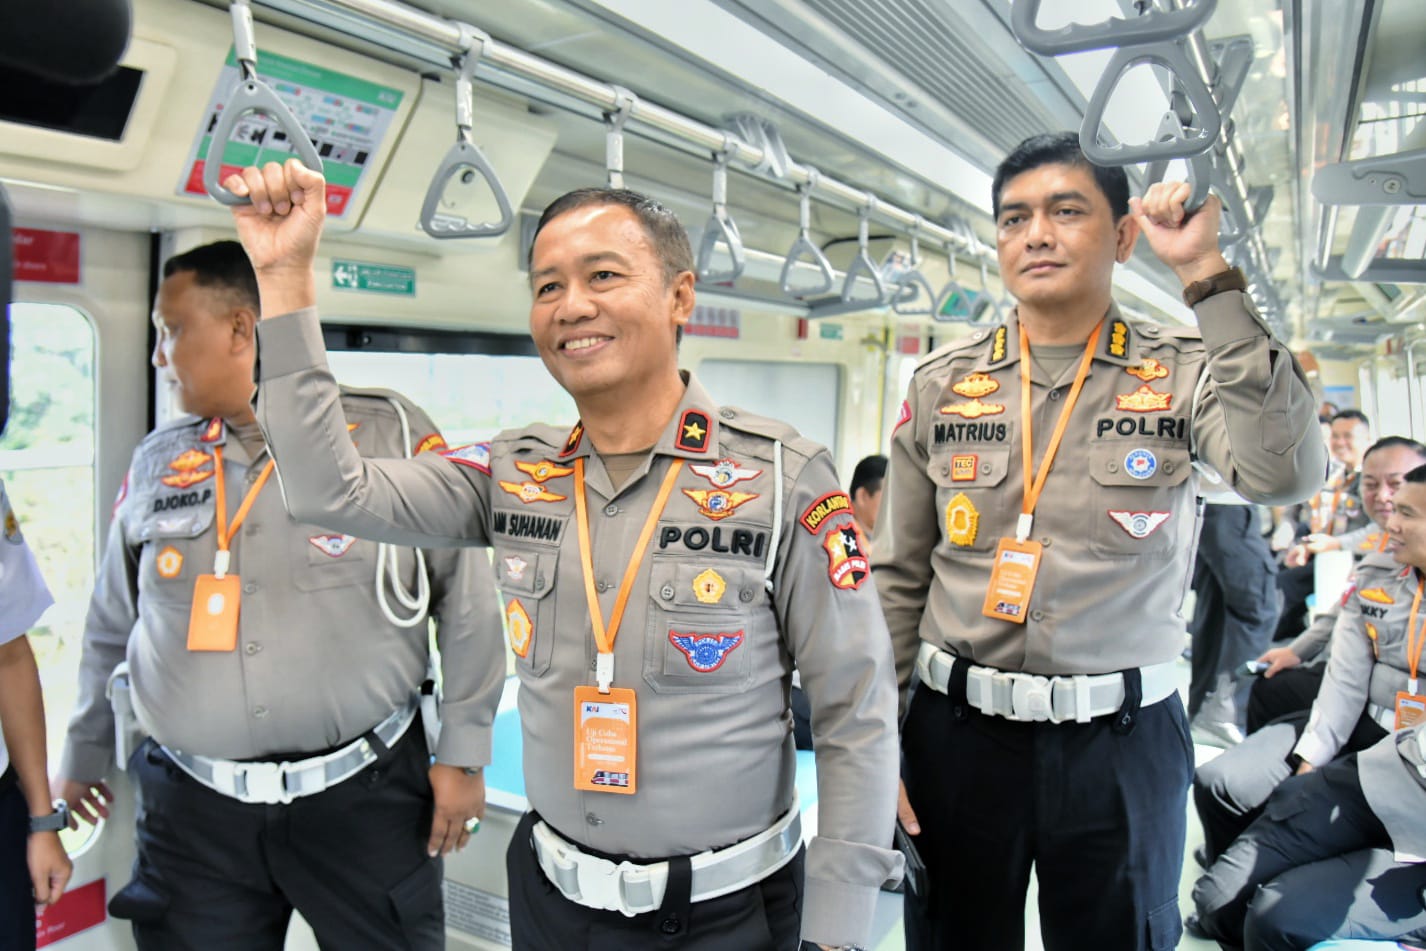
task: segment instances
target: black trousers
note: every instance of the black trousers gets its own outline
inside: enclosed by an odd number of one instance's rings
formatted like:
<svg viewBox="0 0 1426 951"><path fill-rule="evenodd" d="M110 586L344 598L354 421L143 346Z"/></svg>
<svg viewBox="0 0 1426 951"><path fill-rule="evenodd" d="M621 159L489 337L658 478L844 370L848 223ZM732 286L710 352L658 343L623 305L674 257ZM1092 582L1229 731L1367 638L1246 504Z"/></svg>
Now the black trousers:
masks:
<svg viewBox="0 0 1426 951"><path fill-rule="evenodd" d="M1252 733L1273 721L1288 715L1310 711L1320 689L1325 673L1324 662L1280 671L1270 678L1258 677L1253 679L1247 710L1247 732Z"/></svg>
<svg viewBox="0 0 1426 951"><path fill-rule="evenodd" d="M1302 633L1308 625L1309 615L1306 600L1313 592L1315 581L1313 564L1310 559L1306 565L1290 568L1281 568L1277 575L1276 582L1282 597L1281 611L1273 636L1273 640L1290 640Z"/></svg>
<svg viewBox="0 0 1426 951"><path fill-rule="evenodd" d="M1285 781L1272 794L1264 812L1195 885L1193 896L1203 929L1227 947L1243 947L1251 951L1298 951L1332 938L1426 939L1426 910L1422 907L1421 889L1426 886L1426 864L1402 865L1393 861L1389 837L1362 795L1354 754L1308 774Z"/></svg>
<svg viewBox="0 0 1426 951"><path fill-rule="evenodd" d="M135 878L110 901L110 914L132 921L136 942L143 951L281 951L294 906L310 924L323 951L438 949L445 947L441 860L428 857L426 849L433 809L423 732L418 718L400 741L361 773L323 792L282 805L246 804L204 787L182 772L151 740L141 745L128 765L139 786Z"/></svg>
<svg viewBox="0 0 1426 951"><path fill-rule="evenodd" d="M1184 711L1177 694L1141 710L1133 699L1122 712L1085 723L1024 723L986 716L963 704L963 679L958 700L926 688L916 690L903 729L903 777L922 830L914 840L927 867L928 885L924 901L907 894L904 909L909 951L1008 951L1024 947L1025 898L1032 862L1037 872L1043 941L1047 951L1099 948L1121 951L1166 951L1177 946L1182 930L1176 896L1186 835L1186 797L1194 759Z"/></svg>
<svg viewBox="0 0 1426 951"><path fill-rule="evenodd" d="M36 936L34 897L27 856L29 828L29 810L12 765L0 777L0 951L34 951Z"/></svg>
<svg viewBox="0 0 1426 951"><path fill-rule="evenodd" d="M590 909L566 899L541 871L531 843L531 830L540 817L528 812L518 825L508 847L506 858L512 947L518 951L638 951L642 949L676 949L680 951L796 951L799 947L802 900L804 854L802 850L784 867L758 883L724 896L697 903L688 902L686 879L681 894L676 882L677 866L673 870L661 909L628 918L618 912ZM601 855L613 861L622 861L625 856Z"/></svg>
<svg viewBox="0 0 1426 951"><path fill-rule="evenodd" d="M1188 710L1190 717L1201 713L1209 720L1242 726L1251 683L1232 677L1235 669L1261 655L1268 647L1277 619L1276 563L1259 529L1257 510L1250 505L1205 505L1194 570L1195 610L1189 629L1193 638Z"/></svg>
<svg viewBox="0 0 1426 951"><path fill-rule="evenodd" d="M1260 814L1271 793L1293 773L1287 760L1306 727L1310 712L1304 711L1282 717L1252 734L1242 743L1224 752L1197 769L1193 783L1194 800L1204 833L1205 847L1210 861L1216 859ZM1362 715L1340 754L1353 753L1369 747L1387 734L1371 717Z"/></svg>

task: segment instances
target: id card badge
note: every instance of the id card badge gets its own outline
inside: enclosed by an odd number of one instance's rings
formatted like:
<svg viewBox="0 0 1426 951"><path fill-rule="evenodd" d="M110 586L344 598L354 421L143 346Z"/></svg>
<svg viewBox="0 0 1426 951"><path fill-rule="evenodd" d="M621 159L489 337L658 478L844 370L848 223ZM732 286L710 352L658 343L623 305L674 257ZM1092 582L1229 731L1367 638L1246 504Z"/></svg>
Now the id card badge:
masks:
<svg viewBox="0 0 1426 951"><path fill-rule="evenodd" d="M1400 691L1396 694L1395 709L1395 730L1402 730L1426 722L1426 696L1417 695L1404 691Z"/></svg>
<svg viewBox="0 0 1426 951"><path fill-rule="evenodd" d="M998 544L989 584L982 610L984 616L1006 620L1015 623L1025 623L1042 553L1042 544L1033 540L1020 541L1006 536Z"/></svg>
<svg viewBox="0 0 1426 951"><path fill-rule="evenodd" d="M627 688L611 688L609 693L602 693L594 686L577 686L574 693L574 787L583 791L628 794L636 793L637 705L635 691Z"/></svg>
<svg viewBox="0 0 1426 951"><path fill-rule="evenodd" d="M190 651L234 651L237 643L241 588L239 576L228 573L221 577L210 574L197 576L191 607L187 646Z"/></svg>

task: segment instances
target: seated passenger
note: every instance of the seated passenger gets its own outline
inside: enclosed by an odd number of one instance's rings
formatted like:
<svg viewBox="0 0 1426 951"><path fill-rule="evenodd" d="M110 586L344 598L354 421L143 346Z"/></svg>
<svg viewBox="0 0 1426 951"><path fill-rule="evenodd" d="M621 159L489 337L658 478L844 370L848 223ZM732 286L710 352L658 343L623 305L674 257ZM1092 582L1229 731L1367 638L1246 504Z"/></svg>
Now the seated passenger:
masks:
<svg viewBox="0 0 1426 951"><path fill-rule="evenodd" d="M1364 751L1343 758L1309 774L1288 779L1271 794L1265 811L1194 886L1199 931L1228 947L1253 951L1299 951L1331 938L1426 940L1426 910L1422 904L1426 883L1426 745L1426 725L1417 725L1383 738Z"/></svg>
<svg viewBox="0 0 1426 951"><path fill-rule="evenodd" d="M1426 567L1426 540L1415 546L1413 533L1420 529L1426 536L1426 465L1407 472L1387 525L1398 548L1392 555L1375 554L1359 567L1355 590L1350 594L1333 629L1329 659L1322 688L1308 716L1285 717L1260 730L1238 746L1197 769L1194 781L1194 797L1203 827L1208 858L1214 861L1258 815L1272 790L1293 771L1302 772L1326 765L1340 754L1361 751L1414 716L1411 697L1420 696L1417 674L1421 651L1416 634L1423 571Z"/></svg>
<svg viewBox="0 0 1426 951"><path fill-rule="evenodd" d="M148 737L127 761L141 793L134 877L110 901L112 915L131 920L140 949L281 949L294 906L310 924L323 948L444 948L440 856L466 844L470 821L484 812L483 778L506 665L491 569L485 552L385 550L289 516L251 405L259 300L253 271L240 245L229 240L196 248L167 261L154 312L157 340L153 360L187 414L151 432L137 448L117 503L85 627L79 694L57 780L60 793L86 820L107 814L105 777L117 766L115 717L105 693L110 674L127 658L138 725ZM352 423L337 436L356 454L397 456L445 445L426 414L393 392L332 390ZM439 742L429 751L416 701L428 668L428 623L389 610L399 584L404 595L428 585L445 675Z"/></svg>
<svg viewBox="0 0 1426 951"><path fill-rule="evenodd" d="M1339 608L1335 605L1316 616L1309 627L1289 644L1266 651L1257 660L1268 665L1262 676L1253 682L1247 710L1248 733L1252 733L1278 717L1309 710L1319 690L1325 668L1326 650ZM1363 507L1371 520L1358 547L1366 545L1367 553L1388 550L1388 536L1384 527L1392 511L1392 499L1408 471L1426 462L1426 445L1398 436L1388 436L1373 444L1363 458L1361 480Z"/></svg>

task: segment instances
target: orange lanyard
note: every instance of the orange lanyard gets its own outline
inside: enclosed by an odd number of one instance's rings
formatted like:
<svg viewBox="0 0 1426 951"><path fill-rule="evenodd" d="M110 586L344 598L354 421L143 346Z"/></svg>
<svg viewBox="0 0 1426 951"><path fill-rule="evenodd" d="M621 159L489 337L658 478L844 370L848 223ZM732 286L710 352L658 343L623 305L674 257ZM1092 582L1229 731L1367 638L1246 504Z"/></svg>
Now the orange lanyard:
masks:
<svg viewBox="0 0 1426 951"><path fill-rule="evenodd" d="M1388 532L1383 528L1380 533L1376 548L1376 552L1384 552L1389 539Z"/></svg>
<svg viewBox="0 0 1426 951"><path fill-rule="evenodd" d="M1033 522L1033 513L1066 430L1071 413L1082 391L1103 326L1102 318L1087 341L1076 376L1052 433L1051 440L1036 476L1033 467L1030 349L1027 333L1023 324L1019 324L1023 466L1024 470L1024 492L1022 510L1017 526L1016 540L1023 542L1029 537Z"/></svg>
<svg viewBox="0 0 1426 951"><path fill-rule="evenodd" d="M1321 492L1314 496L1312 508L1313 514L1311 527L1313 532L1331 531L1335 518L1345 487L1343 486L1334 491L1331 506L1324 518L1320 512L1321 498Z"/></svg>
<svg viewBox="0 0 1426 951"><path fill-rule="evenodd" d="M1426 646L1426 626L1417 631L1417 614L1419 609L1426 580L1419 578L1416 592L1411 609L1408 629L1407 658L1409 666L1409 693L1415 695L1418 691L1418 672L1423 646Z"/></svg>
<svg viewBox="0 0 1426 951"><path fill-rule="evenodd" d="M591 622L598 650L596 661L596 677L600 693L609 693L613 679L613 648L636 576L652 537L654 528L665 507L684 460L675 458L664 478L654 504L648 515L622 579L607 630L598 599L592 559L592 551L584 472L584 457L575 460L576 509L581 562Z"/></svg>
<svg viewBox="0 0 1426 951"><path fill-rule="evenodd" d="M217 445L214 449L215 465L217 536L218 551L215 556L215 575L220 578L226 575L230 560L230 546L232 541L274 468L274 461L271 457L243 499L230 527L227 520L226 493L222 447Z"/></svg>

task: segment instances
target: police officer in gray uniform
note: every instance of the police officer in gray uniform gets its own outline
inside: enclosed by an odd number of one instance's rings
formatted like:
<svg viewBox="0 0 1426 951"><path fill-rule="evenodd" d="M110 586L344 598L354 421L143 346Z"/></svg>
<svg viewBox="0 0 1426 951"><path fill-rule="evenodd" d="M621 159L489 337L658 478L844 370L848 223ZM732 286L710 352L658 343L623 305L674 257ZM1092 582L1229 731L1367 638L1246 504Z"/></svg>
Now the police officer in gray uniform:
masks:
<svg viewBox="0 0 1426 951"><path fill-rule="evenodd" d="M734 951L796 948L800 936L827 947L865 944L878 887L899 872L900 857L890 849L894 809L896 695L890 647L872 588L865 549L827 452L783 424L715 404L696 379L677 370L676 336L694 308L692 256L682 225L657 203L624 190L584 189L552 202L538 224L530 259L532 337L553 377L575 398L582 420L571 429L538 425L500 434L494 441L408 462L364 460L332 437L346 425L325 363L311 280L311 262L324 211L322 178L293 160L229 178L255 205L234 210L240 233L257 269L265 308L258 415L271 441L293 511L339 530L406 543L491 544L518 666L529 814L518 829L507 857L513 942L521 949L677 947ZM818 832L807 849L803 874L788 695L794 660L811 701L819 780Z"/></svg>
<svg viewBox="0 0 1426 951"><path fill-rule="evenodd" d="M141 792L135 877L110 902L114 915L131 919L142 949L280 949L295 906L326 948L444 948L440 856L468 838L464 823L482 814L492 724L504 673L499 614L487 555L480 551L412 552L373 544L289 516L251 407L258 299L253 273L241 247L232 240L198 248L169 260L154 311L158 336L154 359L189 414L154 430L138 446L119 497L86 624L78 701L60 767L62 795L86 818L107 814L105 777L116 764L116 726L105 684L126 659L131 686L115 680L116 697L129 697L146 740L127 762ZM349 421L337 436L354 455L396 456L445 446L426 414L394 393L333 390ZM429 625L418 607L427 588L443 660L442 724L432 766L418 709L420 688L427 675Z"/></svg>
<svg viewBox="0 0 1426 951"><path fill-rule="evenodd" d="M1173 671L1185 634L1179 610L1189 575L1196 518L1194 456L1222 475L1231 490L1253 501L1295 501L1319 484L1326 462L1307 381L1288 350L1272 337L1217 248L1219 206L1214 198L1189 215L1186 184L1155 184L1132 216L1124 170L1091 167L1072 132L1027 139L1001 164L993 183L1000 271L1019 304L1009 321L937 350L916 368L892 443L890 469L874 548L874 569L904 686L915 668L920 678L903 729L906 795L900 814L928 869L927 901L906 903L908 948L1004 951L1023 942L1025 890L1034 863L1045 948L1165 949L1175 946L1181 930L1176 894L1183 853L1192 749ZM1140 229L1182 282L1199 327L1165 328L1128 320L1111 299L1113 267L1128 258Z"/></svg>

